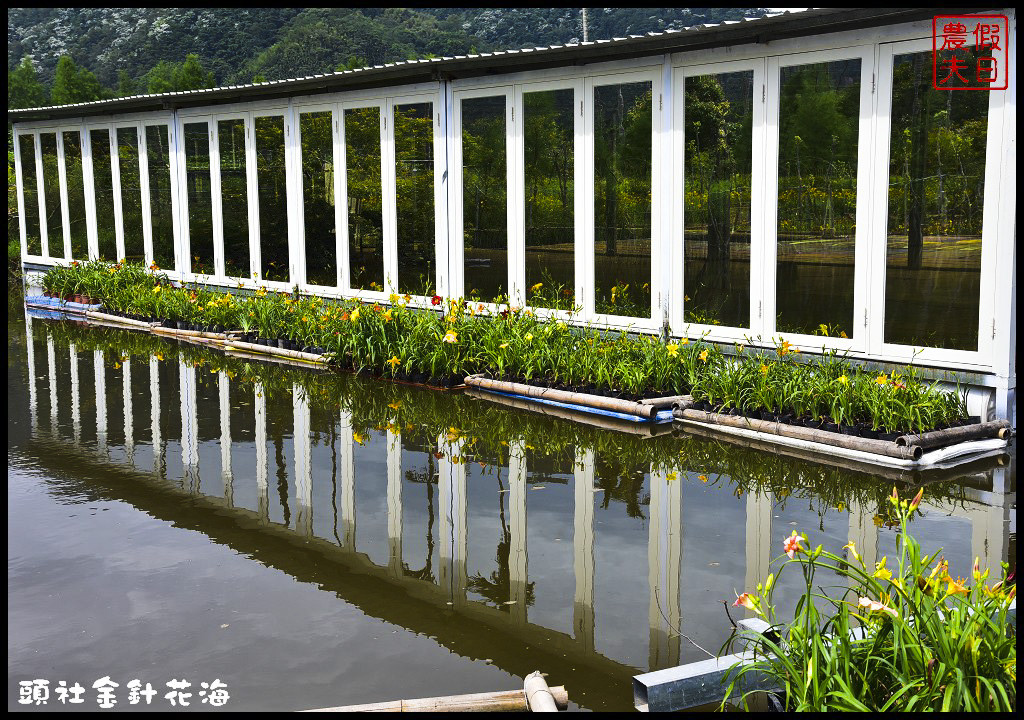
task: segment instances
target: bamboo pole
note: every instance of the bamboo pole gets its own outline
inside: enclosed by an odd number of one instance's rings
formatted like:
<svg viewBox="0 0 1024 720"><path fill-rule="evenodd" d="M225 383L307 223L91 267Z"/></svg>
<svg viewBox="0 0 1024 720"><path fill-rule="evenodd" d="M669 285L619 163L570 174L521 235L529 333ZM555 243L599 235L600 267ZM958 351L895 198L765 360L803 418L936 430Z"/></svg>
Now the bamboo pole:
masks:
<svg viewBox="0 0 1024 720"><path fill-rule="evenodd" d="M654 420L659 409L653 405L645 405L638 402L561 390L533 386L519 383L494 380L474 375L465 378L466 386L493 390L536 398L568 403L632 415L648 420Z"/></svg>
<svg viewBox="0 0 1024 720"><path fill-rule="evenodd" d="M810 428L754 419L741 416L735 416L688 409L674 411L674 416L680 419L746 429L764 433L788 437L906 460L919 460L924 450L919 446L899 446L892 442L844 435Z"/></svg>
<svg viewBox="0 0 1024 720"><path fill-rule="evenodd" d="M384 702L309 710L304 712L525 712L531 710L530 705L524 690L504 691ZM550 688L549 696L552 697L557 709L564 710L568 707L568 696L564 687Z"/></svg>
<svg viewBox="0 0 1024 720"><path fill-rule="evenodd" d="M146 329L150 329L150 323L90 310L82 312L88 320L94 318L110 323Z"/></svg>
<svg viewBox="0 0 1024 720"><path fill-rule="evenodd" d="M302 360L307 362L327 364L327 359L322 355L320 355L249 343L232 340L225 343L225 348L243 350L251 353L275 355Z"/></svg>
<svg viewBox="0 0 1024 720"><path fill-rule="evenodd" d="M1005 440L1011 425L1004 419L990 422L981 423L918 434L909 434L896 437L896 444L902 446L918 446L925 449L947 446L960 442L972 440L998 437Z"/></svg>
<svg viewBox="0 0 1024 720"><path fill-rule="evenodd" d="M225 339L224 335L217 333L211 333L203 331L182 330L167 328L157 325L147 324L146 327L155 334L173 337L203 338L224 341Z"/></svg>
<svg viewBox="0 0 1024 720"><path fill-rule="evenodd" d="M469 396L489 401L519 410L524 410L555 418L576 422L606 430L629 433L644 439L671 433L671 423L658 424L645 422L639 422L592 414L587 412L532 402L528 399L497 394L478 388L469 387L466 391Z"/></svg>
<svg viewBox="0 0 1024 720"><path fill-rule="evenodd" d="M558 712L558 707L556 701L543 676L539 671L535 671L524 679L524 692L531 712Z"/></svg>
<svg viewBox="0 0 1024 720"><path fill-rule="evenodd" d="M227 348L224 352L226 356L261 362L281 364L293 367L299 367L307 370L324 371L328 371L328 366L321 363L315 363L303 360L296 359L249 352Z"/></svg>
<svg viewBox="0 0 1024 720"><path fill-rule="evenodd" d="M680 395L678 396L670 396L655 398L643 399L638 402L643 405L652 405L660 409L672 407L682 403L693 404L693 398L689 395Z"/></svg>

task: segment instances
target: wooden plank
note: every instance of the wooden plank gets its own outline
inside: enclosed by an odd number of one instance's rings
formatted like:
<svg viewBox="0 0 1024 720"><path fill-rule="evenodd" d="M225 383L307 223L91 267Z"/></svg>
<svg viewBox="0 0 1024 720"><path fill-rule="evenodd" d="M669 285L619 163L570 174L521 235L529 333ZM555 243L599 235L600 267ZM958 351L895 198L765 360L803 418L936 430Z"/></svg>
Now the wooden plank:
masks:
<svg viewBox="0 0 1024 720"><path fill-rule="evenodd" d="M304 712L525 712L531 709L524 690L505 691L392 701L309 710ZM558 710L565 710L568 705L568 696L564 686L550 688L550 693Z"/></svg>

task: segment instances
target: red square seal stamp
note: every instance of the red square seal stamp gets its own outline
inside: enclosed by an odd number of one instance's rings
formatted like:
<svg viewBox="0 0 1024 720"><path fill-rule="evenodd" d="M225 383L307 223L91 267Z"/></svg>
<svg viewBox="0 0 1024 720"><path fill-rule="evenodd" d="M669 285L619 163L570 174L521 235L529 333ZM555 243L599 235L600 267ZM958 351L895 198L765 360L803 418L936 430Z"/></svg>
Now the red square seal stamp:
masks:
<svg viewBox="0 0 1024 720"><path fill-rule="evenodd" d="M1002 90L1008 88L1009 57L1008 46L1009 42L1008 19L1006 15L942 15L933 17L933 86L940 90Z"/></svg>

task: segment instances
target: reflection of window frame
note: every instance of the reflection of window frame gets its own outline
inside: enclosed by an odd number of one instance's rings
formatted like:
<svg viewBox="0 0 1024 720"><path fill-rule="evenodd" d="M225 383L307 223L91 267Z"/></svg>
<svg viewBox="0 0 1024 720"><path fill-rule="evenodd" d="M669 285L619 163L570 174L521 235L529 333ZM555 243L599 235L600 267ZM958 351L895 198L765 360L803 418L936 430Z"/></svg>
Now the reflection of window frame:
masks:
<svg viewBox="0 0 1024 720"><path fill-rule="evenodd" d="M674 107L673 133L674 137L672 207L671 259L672 275L671 293L673 298L670 320L674 333L697 337L706 334L714 339L735 342L744 342L748 336L765 333L763 319L757 315L763 293L763 273L754 270L762 267L765 250L764 216L760 209L764 206L764 154L753 150L766 144L765 103L757 99L758 86L764 87L766 79L766 58L755 58L748 60L725 61L674 68L672 84ZM685 268L685 215L684 211L686 138L685 133L685 85L687 78L753 71L752 92L752 130L750 239L749 308L749 328L685 322L686 303Z"/></svg>
<svg viewBox="0 0 1024 720"><path fill-rule="evenodd" d="M873 136L875 52L873 45L860 45L851 47L767 57L766 123L769 129L765 146L765 182L763 227L765 242L762 271L761 319L762 341L780 339L798 347L813 348L825 345L841 351L862 352L867 348L867 311L867 286L869 275L870 162ZM780 97L782 68L849 60L860 59L860 99L858 123L856 214L851 332L849 338L829 337L778 331L776 325L777 303L778 223Z"/></svg>
<svg viewBox="0 0 1024 720"><path fill-rule="evenodd" d="M585 179L582 188L585 200L583 216L585 257L584 284L586 291L582 296L585 320L600 326L612 328L632 327L637 330L656 331L663 327L662 298L665 294L666 279L671 271L663 261L666 224L665 212L672 212L666 202L671 185L672 165L664 152L670 134L665 131L666 120L672 111L664 101L664 68L660 65L651 69L611 74L589 75L584 78L584 147ZM650 82L652 95L651 114L651 220L650 257L651 271L650 288L651 300L650 315L646 317L622 316L596 312L595 241L596 226L595 215L595 115L594 104L595 88L599 87ZM667 306L663 312L667 318Z"/></svg>
<svg viewBox="0 0 1024 720"><path fill-rule="evenodd" d="M872 219L872 273L869 297L871 318L869 351L900 361L954 363L958 366L991 367L993 358L1012 354L1012 344L1008 346L1008 353L996 352L998 343L1009 344L1010 307L1013 303L1013 291L1005 284L1005 274L998 272L996 265L997 255L1012 257L1015 236L1014 221L1001 212L1001 197L1013 192L1013 183L1001 182L1002 167L1009 159L1012 132L1005 121L1005 91L990 90L987 118L984 194L981 245L978 346L972 350L912 346L885 342L884 337L888 219L892 94L895 56L932 51L931 37L923 39L880 44L878 96L875 129L876 144L872 163L873 201L874 215ZM996 302L999 297L1008 298L1010 302ZM974 46L973 37L968 36L968 44ZM1004 328L1001 337L996 331L998 327Z"/></svg>

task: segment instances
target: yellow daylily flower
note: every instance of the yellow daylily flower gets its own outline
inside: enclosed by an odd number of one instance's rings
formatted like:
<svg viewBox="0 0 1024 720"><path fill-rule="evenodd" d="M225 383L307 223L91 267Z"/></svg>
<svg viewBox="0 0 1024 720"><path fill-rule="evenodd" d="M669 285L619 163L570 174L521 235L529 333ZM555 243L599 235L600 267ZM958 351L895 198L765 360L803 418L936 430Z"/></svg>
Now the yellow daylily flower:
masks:
<svg viewBox="0 0 1024 720"><path fill-rule="evenodd" d="M670 357L678 357L678 344L671 343L666 346L666 348Z"/></svg>
<svg viewBox="0 0 1024 720"><path fill-rule="evenodd" d="M874 573L874 577L884 580L888 580L891 579L892 575L891 571L886 568L887 557L883 556L881 560L876 563L876 569Z"/></svg>
<svg viewBox="0 0 1024 720"><path fill-rule="evenodd" d="M458 337L456 332L450 329L445 335L442 340L442 342L456 344Z"/></svg>
<svg viewBox="0 0 1024 720"><path fill-rule="evenodd" d="M396 356L394 356L386 362L391 365L392 369L401 364L401 360Z"/></svg>

